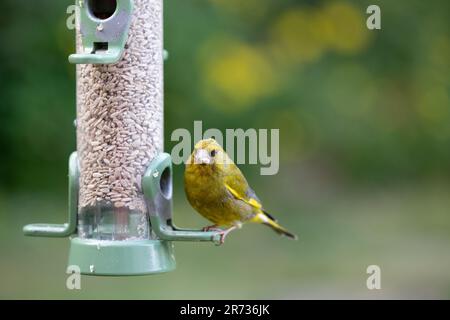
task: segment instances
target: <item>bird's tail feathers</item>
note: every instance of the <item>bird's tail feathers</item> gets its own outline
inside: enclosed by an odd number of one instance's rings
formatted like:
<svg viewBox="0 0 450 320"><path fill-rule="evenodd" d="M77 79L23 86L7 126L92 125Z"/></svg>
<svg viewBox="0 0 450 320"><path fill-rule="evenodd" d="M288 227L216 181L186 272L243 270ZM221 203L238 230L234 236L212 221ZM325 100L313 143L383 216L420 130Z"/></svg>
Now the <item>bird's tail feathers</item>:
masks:
<svg viewBox="0 0 450 320"><path fill-rule="evenodd" d="M261 217L260 221L265 225L269 226L273 230L278 234L284 236L285 236L293 240L297 240L298 239L297 235L294 234L290 232L286 229L277 223L276 220L271 217L271 216L264 213L260 213L265 217Z"/></svg>

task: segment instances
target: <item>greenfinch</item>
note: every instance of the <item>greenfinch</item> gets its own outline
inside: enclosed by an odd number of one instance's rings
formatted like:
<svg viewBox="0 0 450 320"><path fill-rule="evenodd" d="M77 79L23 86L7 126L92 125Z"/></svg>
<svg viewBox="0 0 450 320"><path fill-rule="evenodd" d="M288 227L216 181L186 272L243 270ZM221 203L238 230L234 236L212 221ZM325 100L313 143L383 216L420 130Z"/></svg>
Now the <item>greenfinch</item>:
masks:
<svg viewBox="0 0 450 320"><path fill-rule="evenodd" d="M185 190L188 200L191 206L214 225L204 228L205 231L218 229L221 233L221 244L230 232L241 227L243 223L249 222L267 225L279 234L297 240L297 236L291 233L277 223L275 219L265 211L260 201L242 173L219 144L213 139L206 139L198 142L186 163L186 167L184 176Z"/></svg>

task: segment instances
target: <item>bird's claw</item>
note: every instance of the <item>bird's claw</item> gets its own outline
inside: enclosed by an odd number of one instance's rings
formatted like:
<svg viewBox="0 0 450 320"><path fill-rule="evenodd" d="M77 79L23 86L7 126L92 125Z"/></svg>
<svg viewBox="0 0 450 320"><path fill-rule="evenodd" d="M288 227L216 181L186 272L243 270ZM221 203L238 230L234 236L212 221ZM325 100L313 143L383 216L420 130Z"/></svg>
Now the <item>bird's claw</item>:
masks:
<svg viewBox="0 0 450 320"><path fill-rule="evenodd" d="M218 232L216 236L214 236L214 238L213 242L214 242L216 246L220 246L223 245L227 234L227 232L223 230L219 232Z"/></svg>
<svg viewBox="0 0 450 320"><path fill-rule="evenodd" d="M224 244L226 236L232 231L234 230L239 226L233 226L227 229L222 229L216 225L210 225L212 226L207 226L201 229L205 232L212 231L218 232L216 233L218 234L214 235L213 241L219 246L223 244ZM218 240L217 238L218 235Z"/></svg>
<svg viewBox="0 0 450 320"><path fill-rule="evenodd" d="M223 231L218 234L220 234L219 245L223 245L225 241L226 235L227 237L228 232L224 231Z"/></svg>
<svg viewBox="0 0 450 320"><path fill-rule="evenodd" d="M219 228L215 225L210 225L212 226L207 226L202 228L202 231L206 232L211 231L217 231L221 230L219 231L223 230Z"/></svg>
<svg viewBox="0 0 450 320"><path fill-rule="evenodd" d="M234 226L225 230L221 230L219 233L220 237L219 241L219 245L220 245L224 244L226 236L232 231L236 229L237 227L238 226Z"/></svg>

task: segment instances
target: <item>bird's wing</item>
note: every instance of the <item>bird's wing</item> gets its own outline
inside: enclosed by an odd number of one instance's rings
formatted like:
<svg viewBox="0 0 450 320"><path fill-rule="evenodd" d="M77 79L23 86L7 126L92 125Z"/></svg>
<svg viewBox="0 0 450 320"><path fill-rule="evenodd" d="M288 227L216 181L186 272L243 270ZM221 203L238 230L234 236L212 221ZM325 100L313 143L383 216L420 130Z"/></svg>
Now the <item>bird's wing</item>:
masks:
<svg viewBox="0 0 450 320"><path fill-rule="evenodd" d="M256 196L254 197L249 196L245 194L242 194L237 191L230 186L229 184L225 183L225 185L227 189L235 198L244 202L257 209L262 209L262 206Z"/></svg>
<svg viewBox="0 0 450 320"><path fill-rule="evenodd" d="M265 211L259 199L253 189L249 186L247 181L245 177L242 173L237 166L233 165L229 167L229 174L224 177L224 182L226 189L230 192L232 196L241 201L262 212L273 221L276 221L276 219Z"/></svg>
<svg viewBox="0 0 450 320"><path fill-rule="evenodd" d="M226 188L236 199L240 200L257 209L264 213L267 217L276 222L277 220L271 215L266 211L264 209L259 199L256 195L254 191L249 187L247 188L247 192L244 194L242 194L236 190L232 188L229 184L225 183Z"/></svg>

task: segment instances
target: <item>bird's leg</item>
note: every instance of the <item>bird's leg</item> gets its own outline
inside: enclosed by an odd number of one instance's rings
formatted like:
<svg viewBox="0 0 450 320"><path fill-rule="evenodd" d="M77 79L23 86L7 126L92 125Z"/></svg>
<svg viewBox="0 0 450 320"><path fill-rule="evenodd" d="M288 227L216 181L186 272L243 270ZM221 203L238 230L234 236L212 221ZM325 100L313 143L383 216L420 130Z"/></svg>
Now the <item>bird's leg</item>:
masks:
<svg viewBox="0 0 450 320"><path fill-rule="evenodd" d="M227 235L232 231L238 228L239 227L235 225L231 227L222 231L221 233L220 231L220 244L223 244Z"/></svg>
<svg viewBox="0 0 450 320"><path fill-rule="evenodd" d="M209 225L211 226L207 226L202 229L202 231L207 232L207 231L222 230L216 225Z"/></svg>

